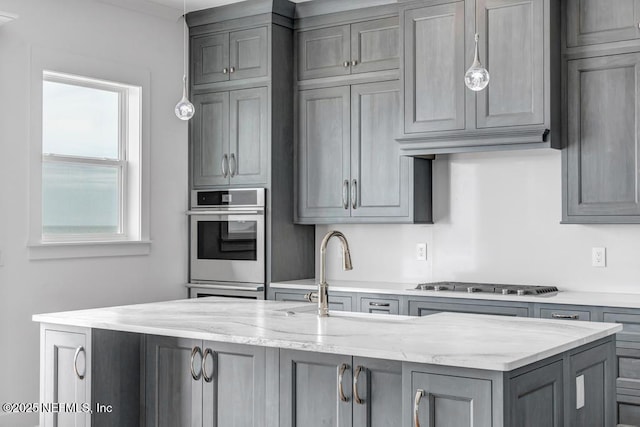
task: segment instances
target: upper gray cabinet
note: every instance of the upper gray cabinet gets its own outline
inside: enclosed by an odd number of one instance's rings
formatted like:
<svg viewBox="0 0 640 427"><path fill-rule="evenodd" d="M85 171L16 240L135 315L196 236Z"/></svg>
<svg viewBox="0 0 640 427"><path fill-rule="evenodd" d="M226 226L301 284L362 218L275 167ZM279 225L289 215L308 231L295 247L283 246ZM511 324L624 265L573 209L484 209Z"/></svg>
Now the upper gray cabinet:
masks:
<svg viewBox="0 0 640 427"><path fill-rule="evenodd" d="M399 129L400 91L398 81L375 83L300 91L298 107L298 222L305 223L377 222L429 222L431 218L430 175L430 161L401 157L394 139Z"/></svg>
<svg viewBox="0 0 640 427"><path fill-rule="evenodd" d="M268 27L264 27L192 37L191 42L191 68L193 85L198 85L268 76Z"/></svg>
<svg viewBox="0 0 640 427"><path fill-rule="evenodd" d="M610 42L633 40L640 39L640 0L617 0L613 1L591 0L566 0L567 13L566 26L566 35L567 47L585 46Z"/></svg>
<svg viewBox="0 0 640 427"><path fill-rule="evenodd" d="M399 29L397 17L393 17L356 23L349 25L342 25L310 30L301 31L297 32L297 55L298 79L302 80L325 77L342 76L352 74L399 68Z"/></svg>
<svg viewBox="0 0 640 427"><path fill-rule="evenodd" d="M403 154L412 156L458 152L500 149L546 147L560 148L560 58L559 3L551 0L468 0L425 6L423 2L407 1L401 5L403 104L404 126L398 139ZM480 58L492 77L485 91L473 92L464 85L464 74L474 61L474 34L479 33Z"/></svg>

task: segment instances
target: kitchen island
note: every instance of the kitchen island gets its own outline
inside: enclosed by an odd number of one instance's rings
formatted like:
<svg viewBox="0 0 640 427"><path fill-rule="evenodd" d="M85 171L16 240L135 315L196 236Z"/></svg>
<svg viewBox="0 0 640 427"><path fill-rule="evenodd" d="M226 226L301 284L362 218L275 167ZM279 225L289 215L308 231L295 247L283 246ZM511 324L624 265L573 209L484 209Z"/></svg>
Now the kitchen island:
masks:
<svg viewBox="0 0 640 427"><path fill-rule="evenodd" d="M615 333L621 330L621 325L450 313L422 317L392 316L358 313L333 313L329 318L317 318L313 304L209 298L37 315L33 319L41 324L41 402L55 399L112 406L111 412L42 414L41 425L46 427L57 416L72 416L86 425L207 426L324 426L397 425L501 427L522 425L549 426L561 425L614 426Z"/></svg>

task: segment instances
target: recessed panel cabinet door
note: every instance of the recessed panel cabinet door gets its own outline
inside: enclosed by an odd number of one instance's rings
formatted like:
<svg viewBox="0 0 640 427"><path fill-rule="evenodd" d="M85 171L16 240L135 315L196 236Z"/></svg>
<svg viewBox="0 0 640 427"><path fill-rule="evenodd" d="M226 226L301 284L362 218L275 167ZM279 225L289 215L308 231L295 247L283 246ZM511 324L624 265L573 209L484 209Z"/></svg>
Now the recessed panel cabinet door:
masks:
<svg viewBox="0 0 640 427"><path fill-rule="evenodd" d="M212 185L227 185L229 181L229 157L227 153L229 145L229 92L194 95L193 100L196 112L191 125L192 139L191 137L192 148L191 152L192 158L192 174L193 186L198 187Z"/></svg>
<svg viewBox="0 0 640 427"><path fill-rule="evenodd" d="M353 362L354 375L353 416L353 427L385 427L402 425L402 362L354 357Z"/></svg>
<svg viewBox="0 0 640 427"><path fill-rule="evenodd" d="M410 425L436 427L492 427L492 404L491 381L486 380L417 372L411 374L411 393L412 401L411 414L418 417L418 421ZM417 395L420 390L424 392L419 399Z"/></svg>
<svg viewBox="0 0 640 427"><path fill-rule="evenodd" d="M540 0L477 0L477 31L480 37L480 59L490 72L490 82L486 89L477 93L477 128L488 128L512 126L544 124L545 69L544 45L545 41L544 2ZM470 38L466 59L468 68L473 58L472 38Z"/></svg>
<svg viewBox="0 0 640 427"><path fill-rule="evenodd" d="M219 82L229 80L229 32L201 37L192 38L191 45L191 63L193 84L196 85Z"/></svg>
<svg viewBox="0 0 640 427"><path fill-rule="evenodd" d="M229 175L233 184L259 184L266 183L269 158L268 145L268 94L267 87L234 91L230 93L230 143L228 156L229 160Z"/></svg>
<svg viewBox="0 0 640 427"><path fill-rule="evenodd" d="M266 26L257 28L232 32L229 37L230 47L230 53L229 66L234 69L230 74L230 79L235 80L266 76L268 68L268 31Z"/></svg>
<svg viewBox="0 0 640 427"><path fill-rule="evenodd" d="M299 80L332 76L347 75L351 73L351 67L350 63L351 59L350 46L351 42L349 25L339 26L299 32L297 37L298 69L298 76Z"/></svg>
<svg viewBox="0 0 640 427"><path fill-rule="evenodd" d="M394 139L400 134L400 109L401 101L400 86L397 81L352 86L352 95L351 180L350 187L351 215L365 217L409 216L409 197L411 158L400 156L398 143Z"/></svg>
<svg viewBox="0 0 640 427"><path fill-rule="evenodd" d="M563 426L564 409L563 404L563 373L562 360L550 365L534 370L511 379L510 396L504 401L509 403L510 416L505 424L514 427L532 427L536 426L555 427Z"/></svg>
<svg viewBox="0 0 640 427"><path fill-rule="evenodd" d="M146 336L146 356L145 360L146 372L146 427L202 427L202 370L200 354L196 354L192 362L192 351L197 346L201 346L203 342L196 340L155 336ZM192 376L192 368L198 379L194 380Z"/></svg>
<svg viewBox="0 0 640 427"><path fill-rule="evenodd" d="M266 398L265 394L266 352L264 347L204 342L203 379L203 427L225 427L229 426L260 427L264 426Z"/></svg>
<svg viewBox="0 0 640 427"><path fill-rule="evenodd" d="M567 46L572 47L627 40L640 39L640 0L617 0L613 1L591 0L567 0L566 4L567 12Z"/></svg>
<svg viewBox="0 0 640 427"><path fill-rule="evenodd" d="M448 4L409 10L404 14L405 84L405 124L405 132L410 133L465 129L465 90L461 80L464 75L464 1Z"/></svg>
<svg viewBox="0 0 640 427"><path fill-rule="evenodd" d="M596 215L613 217L617 215L640 215L640 199L638 170L639 154L638 133L640 121L638 106L640 95L640 54L626 54L569 61L568 66L568 97L567 198L567 210L569 217Z"/></svg>
<svg viewBox="0 0 640 427"><path fill-rule="evenodd" d="M43 340L44 352L44 380L41 386L43 390L42 399L44 404L53 403L75 404L79 406L85 403L90 403L91 381L90 339L86 334L52 330L44 330ZM41 412L40 422L43 427L82 427L91 425L91 414L79 411Z"/></svg>
<svg viewBox="0 0 640 427"><path fill-rule="evenodd" d="M352 73L359 73L399 68L400 47L399 28L399 23L397 17L376 20L357 23L351 25L351 60L356 62L352 62Z"/></svg>
<svg viewBox="0 0 640 427"><path fill-rule="evenodd" d="M298 183L298 214L301 218L326 217L346 217L350 215L349 204L350 174L350 88L346 86L304 91L299 92L298 148L299 158Z"/></svg>

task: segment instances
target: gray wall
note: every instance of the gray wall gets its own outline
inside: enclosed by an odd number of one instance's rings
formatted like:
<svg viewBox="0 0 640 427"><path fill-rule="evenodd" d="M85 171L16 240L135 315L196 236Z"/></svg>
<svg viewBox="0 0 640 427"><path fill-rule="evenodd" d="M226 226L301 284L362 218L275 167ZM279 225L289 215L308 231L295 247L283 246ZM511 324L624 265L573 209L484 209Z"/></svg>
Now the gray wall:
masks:
<svg viewBox="0 0 640 427"><path fill-rule="evenodd" d="M152 16L102 2L86 0L0 0L0 10L20 14L19 19L0 27L0 246L3 264L0 268L0 402L38 402L38 325L30 321L32 314L37 313L180 298L186 296L183 286L186 277L187 225L184 213L187 203L187 126L174 116L173 107L181 95L182 61L182 27L177 18L180 13L159 7ZM150 211L151 254L147 256L63 260L29 261L26 243L28 236L29 131L33 124L29 122L29 66L32 48L58 50L148 70L151 76L150 153ZM37 416L19 415L13 417L0 412L0 427L37 426Z"/></svg>
<svg viewBox="0 0 640 427"><path fill-rule="evenodd" d="M460 280L547 284L573 290L640 293L640 225L561 225L561 151L545 149L537 150L451 155L434 161L434 225L383 225L317 226L316 237L318 242L326 231L335 228L345 232L351 246L354 270L346 273L340 270L339 250L335 242L330 243L328 258L328 279L393 281ZM607 268L591 268L591 247L607 247ZM414 260L416 242L428 242L428 258L427 262Z"/></svg>

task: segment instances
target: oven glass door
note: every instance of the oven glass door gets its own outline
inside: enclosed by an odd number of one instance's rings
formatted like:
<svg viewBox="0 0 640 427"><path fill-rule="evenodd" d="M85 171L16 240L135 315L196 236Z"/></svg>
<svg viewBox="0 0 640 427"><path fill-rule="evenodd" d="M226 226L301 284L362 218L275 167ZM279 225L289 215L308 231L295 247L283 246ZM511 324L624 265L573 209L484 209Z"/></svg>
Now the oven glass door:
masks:
<svg viewBox="0 0 640 427"><path fill-rule="evenodd" d="M190 250L191 268L191 280L264 283L265 277L264 232L265 234L264 215L208 214L193 214L191 218L191 246Z"/></svg>

